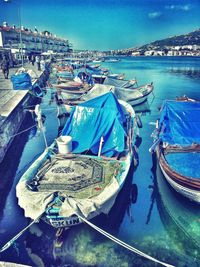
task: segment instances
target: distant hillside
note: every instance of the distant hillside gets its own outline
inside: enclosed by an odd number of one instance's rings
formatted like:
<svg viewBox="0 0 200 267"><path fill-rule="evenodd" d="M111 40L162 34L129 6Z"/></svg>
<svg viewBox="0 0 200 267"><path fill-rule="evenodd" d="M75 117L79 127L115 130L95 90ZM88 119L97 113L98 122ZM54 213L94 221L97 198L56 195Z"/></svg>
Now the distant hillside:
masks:
<svg viewBox="0 0 200 267"><path fill-rule="evenodd" d="M158 47L163 48L167 46L176 46L193 45L200 45L200 29L194 31L184 35L180 35L167 38L166 39L158 40L140 47L140 49L144 49L145 50L149 48L150 47Z"/></svg>

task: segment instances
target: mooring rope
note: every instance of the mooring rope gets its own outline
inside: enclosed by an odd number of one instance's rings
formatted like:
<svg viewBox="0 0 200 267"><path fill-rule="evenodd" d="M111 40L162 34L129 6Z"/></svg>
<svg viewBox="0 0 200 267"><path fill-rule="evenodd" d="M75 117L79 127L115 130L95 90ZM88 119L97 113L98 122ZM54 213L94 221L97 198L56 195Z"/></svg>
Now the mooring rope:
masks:
<svg viewBox="0 0 200 267"><path fill-rule="evenodd" d="M29 224L16 235L11 239L1 248L0 249L0 253L1 253L9 248L22 234L35 223L38 222L44 213L43 211L42 214L41 214Z"/></svg>
<svg viewBox="0 0 200 267"><path fill-rule="evenodd" d="M9 136L9 138L14 138L14 137L19 135L37 126L37 124L36 124L32 126L28 128L27 128L24 130L13 135Z"/></svg>
<svg viewBox="0 0 200 267"><path fill-rule="evenodd" d="M78 214L76 215L84 222L100 233L116 243L133 252L143 257L160 264L167 267L176 267L173 265L167 264L167 263L160 261L155 258L150 256L135 248L129 245L121 240L117 238L100 228L93 224L89 221L80 215Z"/></svg>

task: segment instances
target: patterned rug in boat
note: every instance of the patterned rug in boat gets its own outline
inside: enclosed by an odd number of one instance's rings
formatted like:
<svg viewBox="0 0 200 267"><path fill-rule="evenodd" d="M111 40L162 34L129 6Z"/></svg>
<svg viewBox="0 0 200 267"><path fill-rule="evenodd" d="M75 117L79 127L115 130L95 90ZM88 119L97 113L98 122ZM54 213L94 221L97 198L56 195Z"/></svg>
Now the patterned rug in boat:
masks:
<svg viewBox="0 0 200 267"><path fill-rule="evenodd" d="M64 191L71 196L85 197L97 195L110 183L112 178L117 175L122 171L122 164L118 161L114 160L112 161L108 161L100 159L87 158L81 157L70 159L53 159L51 162L47 161L39 171L37 175L39 179L38 191Z"/></svg>

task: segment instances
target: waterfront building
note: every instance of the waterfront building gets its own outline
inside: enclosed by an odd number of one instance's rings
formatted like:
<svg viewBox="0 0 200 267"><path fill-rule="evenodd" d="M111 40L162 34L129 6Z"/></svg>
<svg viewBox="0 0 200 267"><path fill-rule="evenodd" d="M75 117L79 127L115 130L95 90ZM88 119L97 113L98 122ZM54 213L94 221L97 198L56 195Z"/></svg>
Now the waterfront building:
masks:
<svg viewBox="0 0 200 267"><path fill-rule="evenodd" d="M140 56L140 52L138 51L134 51L130 54L133 56Z"/></svg>
<svg viewBox="0 0 200 267"><path fill-rule="evenodd" d="M40 54L44 52L51 51L55 53L66 53L70 51L69 41L63 38L59 38L52 34L48 31L39 32L36 28L33 31L24 27L18 28L14 25L11 28L5 21L1 27L0 25L0 48L4 48L11 49L12 53L18 55L23 54L25 58L28 54ZM23 53L20 52L21 48Z"/></svg>

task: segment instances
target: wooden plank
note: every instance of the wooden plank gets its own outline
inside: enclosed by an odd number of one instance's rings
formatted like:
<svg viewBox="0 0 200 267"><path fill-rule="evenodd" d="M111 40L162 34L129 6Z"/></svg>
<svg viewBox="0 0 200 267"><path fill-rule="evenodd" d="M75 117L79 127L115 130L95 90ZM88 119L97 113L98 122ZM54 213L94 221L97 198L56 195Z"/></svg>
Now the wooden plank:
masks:
<svg viewBox="0 0 200 267"><path fill-rule="evenodd" d="M10 93L10 98L6 100L8 101L4 103L5 104L1 106L0 111L0 115L6 117L8 117L10 113L14 110L23 98L28 94L28 90L25 90L21 91L17 91L17 93L11 95Z"/></svg>

